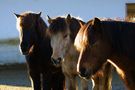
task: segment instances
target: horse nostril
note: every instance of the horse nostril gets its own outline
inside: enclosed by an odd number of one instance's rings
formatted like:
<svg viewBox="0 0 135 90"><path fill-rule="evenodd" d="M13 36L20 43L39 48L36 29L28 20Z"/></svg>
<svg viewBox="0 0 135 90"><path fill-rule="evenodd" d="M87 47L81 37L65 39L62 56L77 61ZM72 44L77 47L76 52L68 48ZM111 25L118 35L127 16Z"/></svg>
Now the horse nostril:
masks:
<svg viewBox="0 0 135 90"><path fill-rule="evenodd" d="M79 72L80 76L85 77L87 77L87 73L85 68L80 68L80 74Z"/></svg>
<svg viewBox="0 0 135 90"><path fill-rule="evenodd" d="M52 61L54 65L59 65L61 60L61 58L56 59L52 58L51 57L51 61Z"/></svg>
<svg viewBox="0 0 135 90"><path fill-rule="evenodd" d="M60 62L63 60L59 57L58 60Z"/></svg>
<svg viewBox="0 0 135 90"><path fill-rule="evenodd" d="M51 58L51 60L55 65L56 62L54 58Z"/></svg>

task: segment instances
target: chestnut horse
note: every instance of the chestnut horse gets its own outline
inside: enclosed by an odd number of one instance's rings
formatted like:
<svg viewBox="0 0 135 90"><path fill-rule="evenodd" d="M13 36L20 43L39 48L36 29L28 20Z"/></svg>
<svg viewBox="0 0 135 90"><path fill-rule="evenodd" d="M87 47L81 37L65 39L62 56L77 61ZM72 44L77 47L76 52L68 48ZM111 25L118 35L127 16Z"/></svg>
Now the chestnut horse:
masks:
<svg viewBox="0 0 135 90"><path fill-rule="evenodd" d="M48 33L51 39L51 44L53 51L52 57L52 61L56 67L61 66L66 79L66 85L68 90L77 90L78 86L79 87L77 83L76 77L78 77L77 68L76 68L78 60L77 62L77 60L79 56L79 53L74 46L74 41L77 34L80 28L85 24L84 22L80 20L70 16L69 14L66 18L64 17L58 17L53 19L48 16L48 21L50 24L49 28L48 29ZM99 90L101 85L99 84L103 84L102 85L107 87L101 89L104 90L109 90L111 89L111 85L110 81L111 75L110 76L107 74L109 76L103 76L105 77L98 76L98 75L93 78L95 85L93 89L95 90ZM88 81L85 80L79 77L79 78L81 82L81 90L88 90ZM108 72L107 73L111 71L109 66L108 64L106 69L104 69L104 72ZM100 82L100 80L104 81L104 83L102 82Z"/></svg>
<svg viewBox="0 0 135 90"><path fill-rule="evenodd" d="M83 34L79 34L83 36L82 43L79 45L76 44L76 47L80 47L81 51L79 57L77 66L77 70L80 74L81 76L86 78L90 78L107 62L111 63L116 69L118 73L124 82L128 89L129 90L135 90L135 67L134 69L135 63L135 23L118 21L102 21L97 18L93 19L95 20L91 20L86 24L84 26L81 30L85 32ZM80 37L76 37L76 41L78 38Z"/></svg>
<svg viewBox="0 0 135 90"><path fill-rule="evenodd" d="M50 39L47 37L45 31L46 33L47 26L46 24L41 17L40 18L41 13L38 14L30 12L26 12L19 15L20 14L15 14L17 19L17 28L19 32L20 36L20 49L23 55L25 55L27 64L30 77L31 77L34 90L63 90L64 88L64 76L62 73L61 68L58 68L54 67L51 61L52 47L51 49L50 43Z"/></svg>

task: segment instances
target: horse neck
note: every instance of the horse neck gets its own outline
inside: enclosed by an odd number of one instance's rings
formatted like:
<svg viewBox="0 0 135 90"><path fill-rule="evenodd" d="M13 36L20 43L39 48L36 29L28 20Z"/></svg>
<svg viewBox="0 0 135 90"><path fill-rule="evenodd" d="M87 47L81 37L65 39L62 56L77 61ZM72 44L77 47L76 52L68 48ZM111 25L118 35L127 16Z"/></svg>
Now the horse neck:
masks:
<svg viewBox="0 0 135 90"><path fill-rule="evenodd" d="M122 33L121 35L121 30L119 30L119 25L117 25L116 21L102 21L101 26L101 27L103 31L103 33L102 34L104 35L102 35L104 40L106 40L107 43L108 41L108 43L113 49L114 51L118 50L116 51L121 52L120 48L121 49L124 47L121 47L122 43L121 42L121 37Z"/></svg>
<svg viewBox="0 0 135 90"><path fill-rule="evenodd" d="M102 22L102 28L105 28L103 29L103 33L104 39L105 37L113 49L114 54L116 52L118 53L116 54L124 55L130 57L131 59L135 59L134 52L135 54L135 47L134 49L135 43L135 33L134 31L135 27L135 23L124 22L118 21L114 21L108 22L110 21L106 21Z"/></svg>

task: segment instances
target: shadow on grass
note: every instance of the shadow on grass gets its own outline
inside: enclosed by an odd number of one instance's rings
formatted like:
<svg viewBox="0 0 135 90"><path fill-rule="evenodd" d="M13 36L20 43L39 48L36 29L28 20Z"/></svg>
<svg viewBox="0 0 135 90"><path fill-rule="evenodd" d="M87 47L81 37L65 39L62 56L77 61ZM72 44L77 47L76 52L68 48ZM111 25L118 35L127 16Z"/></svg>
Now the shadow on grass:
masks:
<svg viewBox="0 0 135 90"><path fill-rule="evenodd" d="M14 64L10 65L0 65L0 85L4 85L15 86L31 87L30 80L27 72L26 65L27 64Z"/></svg>

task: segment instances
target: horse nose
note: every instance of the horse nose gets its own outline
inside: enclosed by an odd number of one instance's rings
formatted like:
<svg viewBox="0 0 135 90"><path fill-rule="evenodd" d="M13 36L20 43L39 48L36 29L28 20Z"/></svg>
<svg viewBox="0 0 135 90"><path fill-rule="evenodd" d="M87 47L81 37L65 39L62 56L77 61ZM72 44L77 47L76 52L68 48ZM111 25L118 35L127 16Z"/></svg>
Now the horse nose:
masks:
<svg viewBox="0 0 135 90"><path fill-rule="evenodd" d="M86 68L83 67L79 69L79 75L82 77L87 77L88 76Z"/></svg>
<svg viewBox="0 0 135 90"><path fill-rule="evenodd" d="M22 50L23 51L27 50L27 45L25 43L21 43L20 46Z"/></svg>
<svg viewBox="0 0 135 90"><path fill-rule="evenodd" d="M60 62L63 60L59 57L57 60Z"/></svg>
<svg viewBox="0 0 135 90"><path fill-rule="evenodd" d="M26 44L22 43L21 42L20 47L21 51L23 55L27 55L28 53L28 48Z"/></svg>
<svg viewBox="0 0 135 90"><path fill-rule="evenodd" d="M59 65L62 59L60 57L56 59L55 60L52 56L51 58L51 62L52 61L54 65Z"/></svg>

